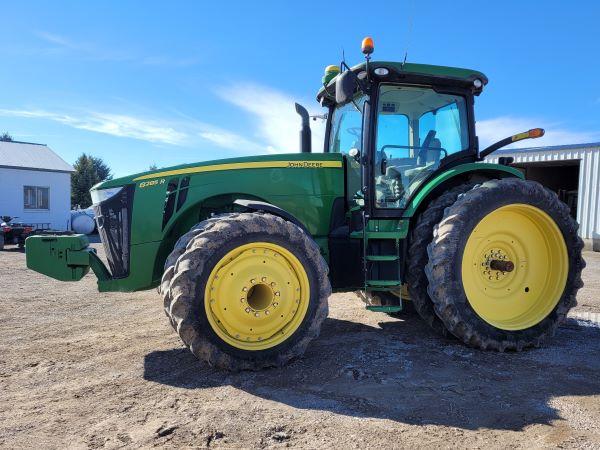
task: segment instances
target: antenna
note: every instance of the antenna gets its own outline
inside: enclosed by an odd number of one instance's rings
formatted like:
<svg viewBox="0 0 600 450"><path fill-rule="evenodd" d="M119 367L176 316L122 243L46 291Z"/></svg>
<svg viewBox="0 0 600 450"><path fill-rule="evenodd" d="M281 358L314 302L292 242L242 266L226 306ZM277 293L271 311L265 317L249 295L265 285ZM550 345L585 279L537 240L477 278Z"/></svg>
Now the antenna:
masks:
<svg viewBox="0 0 600 450"><path fill-rule="evenodd" d="M409 0L409 11L407 17L408 24L407 27L407 40L405 52L404 57L402 64L403 69L407 60L408 52L411 42L413 24L413 20L414 6L413 1Z"/></svg>

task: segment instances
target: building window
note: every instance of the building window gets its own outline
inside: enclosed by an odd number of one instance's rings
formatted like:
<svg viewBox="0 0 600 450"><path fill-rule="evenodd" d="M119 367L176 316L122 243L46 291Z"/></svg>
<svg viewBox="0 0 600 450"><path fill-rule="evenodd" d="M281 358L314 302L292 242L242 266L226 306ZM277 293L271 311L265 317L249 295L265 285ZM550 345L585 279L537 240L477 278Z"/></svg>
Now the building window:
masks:
<svg viewBox="0 0 600 450"><path fill-rule="evenodd" d="M49 210L49 187L24 186L24 209Z"/></svg>

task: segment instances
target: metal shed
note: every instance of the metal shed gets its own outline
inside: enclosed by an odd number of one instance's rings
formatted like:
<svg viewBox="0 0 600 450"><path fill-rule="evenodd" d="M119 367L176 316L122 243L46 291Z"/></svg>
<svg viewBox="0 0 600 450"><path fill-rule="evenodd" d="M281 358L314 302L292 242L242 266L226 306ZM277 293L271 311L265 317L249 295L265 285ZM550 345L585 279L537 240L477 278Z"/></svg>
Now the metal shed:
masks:
<svg viewBox="0 0 600 450"><path fill-rule="evenodd" d="M583 239L592 239L594 234L600 234L600 142L595 143L498 150L487 158L486 162L498 162L500 157L510 157L514 158L513 166L518 168L524 172L527 178L540 182L557 193L561 199L571 207L571 212L580 225L579 233Z"/></svg>

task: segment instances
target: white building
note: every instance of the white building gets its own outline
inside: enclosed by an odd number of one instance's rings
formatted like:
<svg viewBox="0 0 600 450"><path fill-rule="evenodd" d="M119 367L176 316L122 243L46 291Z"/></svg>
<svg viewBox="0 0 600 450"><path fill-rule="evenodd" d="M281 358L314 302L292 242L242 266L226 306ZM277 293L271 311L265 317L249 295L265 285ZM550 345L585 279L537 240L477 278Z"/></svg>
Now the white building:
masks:
<svg viewBox="0 0 600 450"><path fill-rule="evenodd" d="M580 225L579 231L581 238L590 239L600 234L600 143L583 144L515 149L503 149L495 152L486 159L487 162L498 162L500 157L511 157L515 160L512 165L522 170L528 178L539 182L558 193L559 197L571 207L571 212Z"/></svg>
<svg viewBox="0 0 600 450"><path fill-rule="evenodd" d="M13 142L0 141L0 216L6 215L19 217L18 221L36 225L40 227L62 230L68 229L70 217L71 173L75 170L46 145L13 141Z"/></svg>

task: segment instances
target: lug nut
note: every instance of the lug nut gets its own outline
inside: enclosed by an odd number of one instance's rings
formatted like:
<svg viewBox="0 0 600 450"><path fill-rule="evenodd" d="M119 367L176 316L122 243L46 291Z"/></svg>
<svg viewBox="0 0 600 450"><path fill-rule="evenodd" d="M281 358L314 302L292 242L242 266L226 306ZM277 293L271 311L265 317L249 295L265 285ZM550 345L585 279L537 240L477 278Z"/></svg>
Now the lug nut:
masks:
<svg viewBox="0 0 600 450"><path fill-rule="evenodd" d="M261 280L262 282L266 282L267 278L266 277L262 277Z"/></svg>
<svg viewBox="0 0 600 450"><path fill-rule="evenodd" d="M269 310L265 311L265 315L269 315L271 313L268 311Z"/></svg>
<svg viewBox="0 0 600 450"><path fill-rule="evenodd" d="M249 307L245 309L246 314L247 313L251 313L249 312L251 311Z"/></svg>
<svg viewBox="0 0 600 450"><path fill-rule="evenodd" d="M242 291L246 292L247 290L248 292L248 288L247 287L243 287Z"/></svg>
<svg viewBox="0 0 600 450"><path fill-rule="evenodd" d="M257 311L255 314L255 317L259 317L260 315Z"/></svg>
<svg viewBox="0 0 600 450"><path fill-rule="evenodd" d="M251 279L251 283L254 284L256 283L256 280L255 279Z"/></svg>
<svg viewBox="0 0 600 450"><path fill-rule="evenodd" d="M277 291L276 293L275 291L275 296L280 296L281 295L279 291Z"/></svg>

